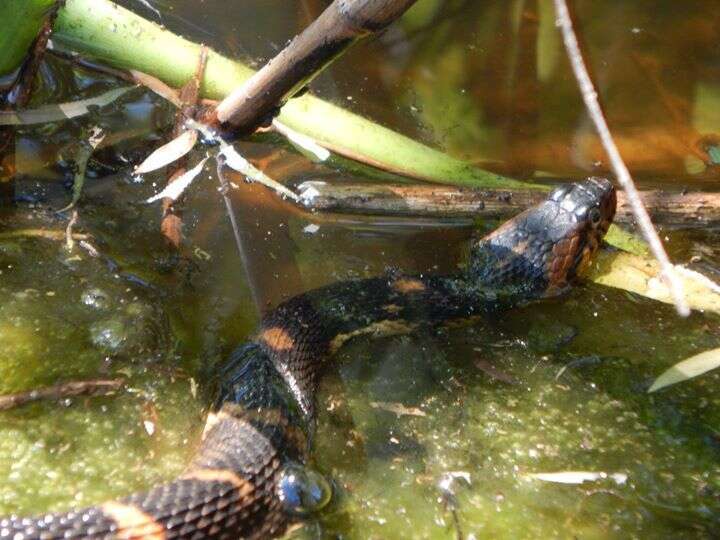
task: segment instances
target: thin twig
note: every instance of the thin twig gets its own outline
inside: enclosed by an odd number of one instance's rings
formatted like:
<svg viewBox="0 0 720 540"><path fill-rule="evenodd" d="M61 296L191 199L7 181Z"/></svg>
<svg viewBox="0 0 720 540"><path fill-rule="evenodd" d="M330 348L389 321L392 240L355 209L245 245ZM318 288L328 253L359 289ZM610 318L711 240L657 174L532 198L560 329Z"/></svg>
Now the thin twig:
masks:
<svg viewBox="0 0 720 540"><path fill-rule="evenodd" d="M220 192L224 200L238 251L242 262L243 267L249 280L251 292L253 298L254 304L259 313L261 304L259 292L253 284L252 276L249 274L250 268L247 255L236 218L235 213L229 193L230 191L230 184L225 175L223 169L226 163L226 158L224 154L219 153L216 157L217 171L217 175L220 185Z"/></svg>
<svg viewBox="0 0 720 540"><path fill-rule="evenodd" d="M23 238L41 238L49 240L62 241L67 241L67 235L66 231L58 230L36 229L18 229L12 231L0 232L0 240L6 239ZM72 233L72 240L84 241L92 237L90 235L82 233Z"/></svg>
<svg viewBox="0 0 720 540"><path fill-rule="evenodd" d="M217 174L220 185L220 192L223 197L226 206L236 242L239 252L242 252L242 244L240 236L239 228L236 221L231 199L229 197L230 185L224 174L223 169L225 162L224 156L218 156L217 163Z"/></svg>
<svg viewBox="0 0 720 540"><path fill-rule="evenodd" d="M65 243L67 251L72 251L74 247L75 243L73 236L73 226L77 223L78 219L78 213L76 209L73 209L71 216L65 231L66 237Z"/></svg>
<svg viewBox="0 0 720 540"><path fill-rule="evenodd" d="M185 121L193 115L199 99L199 89L206 67L208 55L208 49L203 45L200 50L198 61L194 75L182 88L179 94L181 106L176 115L172 136L177 138L186 133L197 133L193 131L186 131ZM161 232L173 249L180 250L183 239L183 209L182 198L165 197L162 201L162 209ZM187 173L189 160L186 153L174 162L169 169L167 185L169 187L175 182L181 179Z"/></svg>
<svg viewBox="0 0 720 540"><path fill-rule="evenodd" d="M599 103L598 97L584 62L573 27L566 0L554 0L557 22L562 32L564 43L588 113L594 124L618 181L624 189L628 200L632 208L643 236L647 241L654 256L659 262L662 276L669 288L678 314L682 316L688 316L690 311L685 299L683 287L664 249L661 241L641 200L637 189L613 139Z"/></svg>
<svg viewBox="0 0 720 540"><path fill-rule="evenodd" d="M215 129L231 132L234 136L252 134L258 127L269 123L286 101L302 92L311 81L355 42L379 31L391 24L416 2L415 0L335 0L302 32L293 39L286 47L245 82L223 99L216 109L209 112L204 120Z"/></svg>
<svg viewBox="0 0 720 540"><path fill-rule="evenodd" d="M84 394L91 395L106 395L116 391L121 388L124 383L124 379L111 379L109 380L97 380L73 381L60 384L17 393L4 395L0 396L0 410L7 410L34 401L50 399L55 400Z"/></svg>

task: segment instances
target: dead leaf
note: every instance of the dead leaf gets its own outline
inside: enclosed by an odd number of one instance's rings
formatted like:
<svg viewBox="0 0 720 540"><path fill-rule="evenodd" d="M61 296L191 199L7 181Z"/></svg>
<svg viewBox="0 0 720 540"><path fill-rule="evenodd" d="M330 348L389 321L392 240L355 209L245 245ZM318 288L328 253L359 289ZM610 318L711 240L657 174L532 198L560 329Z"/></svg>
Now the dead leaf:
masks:
<svg viewBox="0 0 720 540"><path fill-rule="evenodd" d="M191 129L185 131L177 137L154 151L135 169L134 174L141 175L156 170L173 162L187 154L196 144L198 137L197 131Z"/></svg>
<svg viewBox="0 0 720 540"><path fill-rule="evenodd" d="M202 171L205 164L208 158L207 157L202 160L194 167L176 179L168 185L159 193L147 199L146 202L151 203L167 197L172 200L176 200L185 190L190 184Z"/></svg>
<svg viewBox="0 0 720 540"><path fill-rule="evenodd" d="M691 379L707 372L720 366L720 348L709 350L693 356L676 364L661 374L653 383L648 390L648 394L673 384Z"/></svg>
<svg viewBox="0 0 720 540"><path fill-rule="evenodd" d="M627 475L623 473L614 473L583 471L559 471L561 472L543 473L535 473L527 474L526 477L549 482L578 485L588 481L592 482L601 480L610 479L619 485L624 485L627 480Z"/></svg>
<svg viewBox="0 0 720 540"><path fill-rule="evenodd" d="M60 121L81 116L88 113L91 107L103 107L113 102L134 87L124 87L110 90L92 98L65 103L45 105L37 108L17 111L0 111L0 125L28 125Z"/></svg>
<svg viewBox="0 0 720 540"><path fill-rule="evenodd" d="M488 375L492 378L504 382L508 384L514 385L518 384L518 380L506 373L498 369L489 362L481 359L476 359L473 364L479 369Z"/></svg>
<svg viewBox="0 0 720 540"><path fill-rule="evenodd" d="M253 181L259 183L296 202L299 201L298 195L280 183L268 176L253 165L236 151L232 145L226 144L221 147L220 154L224 156L226 165L236 171L246 176L249 181Z"/></svg>
<svg viewBox="0 0 720 540"><path fill-rule="evenodd" d="M277 131L285 136L290 142L301 150L307 152L315 159L320 162L326 161L331 156L330 151L318 144L316 140L306 135L293 130L277 120L273 120L273 126Z"/></svg>
<svg viewBox="0 0 720 540"><path fill-rule="evenodd" d="M146 73L135 70L129 70L133 78L138 82L145 86L158 95L162 97L174 105L180 109L183 105L177 91L166 84L157 78Z"/></svg>

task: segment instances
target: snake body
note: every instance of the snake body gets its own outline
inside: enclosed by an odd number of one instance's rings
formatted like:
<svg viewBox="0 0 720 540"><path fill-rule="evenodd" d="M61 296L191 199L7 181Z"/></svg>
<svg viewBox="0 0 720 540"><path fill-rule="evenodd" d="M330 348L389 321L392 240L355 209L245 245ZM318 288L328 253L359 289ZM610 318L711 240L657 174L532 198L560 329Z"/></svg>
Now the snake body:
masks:
<svg viewBox="0 0 720 540"><path fill-rule="evenodd" d="M324 361L346 341L362 334L394 334L410 332L450 320L495 313L523 302L557 294L566 288L588 264L615 214L615 191L607 180L593 179L556 188L543 203L531 208L472 245L471 258L464 272L450 276L408 276L395 274L334 284L293 297L265 316L255 339L233 352L220 375L221 395L208 419L199 452L180 478L127 498L84 509L29 518L12 516L0 520L0 539L145 539L149 540L266 538L280 535L307 510L321 505L325 498L318 476L305 466L314 412L314 396Z"/></svg>

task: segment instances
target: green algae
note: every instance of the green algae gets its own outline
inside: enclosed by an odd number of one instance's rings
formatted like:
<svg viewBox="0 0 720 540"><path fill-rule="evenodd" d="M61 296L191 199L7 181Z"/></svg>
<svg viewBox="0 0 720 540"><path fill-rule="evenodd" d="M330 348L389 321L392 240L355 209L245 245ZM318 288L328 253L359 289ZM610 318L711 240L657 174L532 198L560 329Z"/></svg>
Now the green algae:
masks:
<svg viewBox="0 0 720 540"><path fill-rule="evenodd" d="M62 243L39 239L15 240L12 249L0 249L1 284L0 333L4 346L0 350L0 393L24 391L73 380L120 378L126 382L117 394L101 397L78 396L54 401L43 401L0 412L0 476L6 480L0 486L0 511L4 514L15 512L38 512L86 505L142 489L181 471L194 447L202 421L202 401L190 391L194 381L174 362L166 322L150 294L107 270L103 264L81 252L68 252Z"/></svg>
<svg viewBox="0 0 720 540"><path fill-rule="evenodd" d="M645 392L655 375L680 358L718 344L717 316L696 314L688 320L678 320L670 307L593 285L579 288L565 298L523 307L502 316L419 335L355 340L343 349L324 379L312 465L334 481L335 493L331 504L301 534L353 538L457 538L458 526L464 538L627 538L708 536L718 521L720 400L714 391L720 377L712 373L649 397ZM3 392L98 376L126 378L126 387L115 395L40 402L0 413L0 474L9 480L0 487L0 512L28 513L82 506L142 489L180 473L196 447L208 400L207 377L220 354L252 331L255 320L231 258L222 259L225 240L205 246L216 271L196 274L191 291L167 296L156 291L175 287L146 260L144 274L156 284L148 289L79 252L68 253L60 242L19 238L0 244L1 285L0 328L5 345L0 354ZM287 224L296 243L306 287L315 287L328 281L379 274L386 265L422 271L452 271L462 250L455 244L423 255L405 228L377 237L364 224L356 237L343 225L325 223L316 236L303 233L307 220L288 219ZM548 483L531 475L564 471L606 473L604 479L577 485ZM93 325L122 333L129 319L134 322L118 350L92 340ZM135 245L114 248L137 270L143 267L142 251ZM150 225L142 212L129 226L138 238ZM106 224L108 216L93 226L111 236L130 233ZM312 262L331 251L319 274ZM370 250L381 255L371 260L357 255Z"/></svg>
<svg viewBox="0 0 720 540"><path fill-rule="evenodd" d="M560 304L524 308L487 327L441 332L436 336L446 347L430 346L432 339L402 338L383 340L383 344L356 343L343 353L347 405L342 415L328 405L317 440L337 441L343 431L353 447L319 442L317 462L327 464L340 489L334 512L322 519L328 534L343 534L350 538L456 538L459 529L466 538L594 538L709 537L720 513L720 469L717 430L720 401L712 390L720 379L715 374L671 394L648 399L644 392L658 366L705 341L717 342L719 337L700 322L675 323L677 333L669 346L660 346L664 329L634 317L622 297L593 289L579 292ZM527 320L539 317L576 325L578 336L559 352L535 351L526 344ZM606 473L606 479L574 485L550 483L531 477L535 473L586 471ZM373 409L368 403L392 396L392 401L417 408L423 415L397 415ZM512 385L472 366L474 358L482 358L517 382ZM644 341L636 344L646 352L642 358L620 352L615 341L629 344L642 333ZM672 310L644 302L647 310L672 320ZM449 474L453 474L451 501L441 487ZM626 328L617 327L619 309L625 309ZM434 381L434 389L416 383L425 379ZM324 399L332 404L338 392L334 390ZM375 391L379 384L384 387L381 398ZM613 338L605 338L612 325Z"/></svg>

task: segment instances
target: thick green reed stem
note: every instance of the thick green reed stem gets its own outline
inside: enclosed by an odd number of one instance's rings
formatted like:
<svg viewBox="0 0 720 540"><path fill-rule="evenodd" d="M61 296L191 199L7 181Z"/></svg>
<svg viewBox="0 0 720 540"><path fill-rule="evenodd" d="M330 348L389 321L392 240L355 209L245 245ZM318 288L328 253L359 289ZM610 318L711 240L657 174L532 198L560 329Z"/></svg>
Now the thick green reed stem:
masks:
<svg viewBox="0 0 720 540"><path fill-rule="evenodd" d="M434 182L479 187L543 189L538 186L504 177L481 169L424 145L364 118L311 95L307 95L290 101L282 110L278 120L294 130L306 135L339 154L396 173ZM194 74L199 52L199 45L186 40L106 0L68 0L56 23L54 38L61 45L85 55L99 59L113 66L136 69L150 74L175 87L181 86ZM211 51L201 91L203 98L221 99L249 78L253 72L250 68Z"/></svg>

